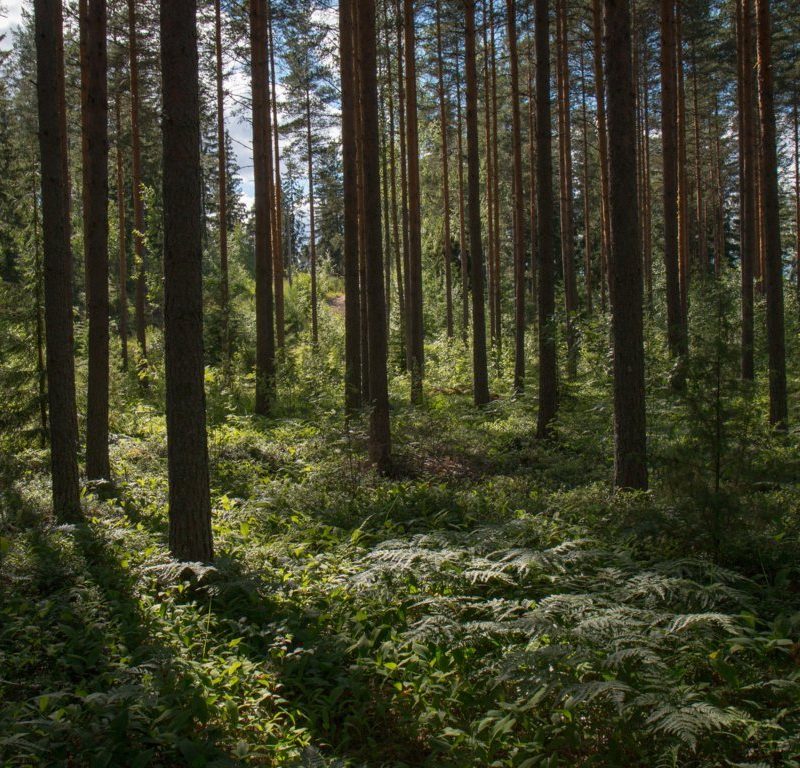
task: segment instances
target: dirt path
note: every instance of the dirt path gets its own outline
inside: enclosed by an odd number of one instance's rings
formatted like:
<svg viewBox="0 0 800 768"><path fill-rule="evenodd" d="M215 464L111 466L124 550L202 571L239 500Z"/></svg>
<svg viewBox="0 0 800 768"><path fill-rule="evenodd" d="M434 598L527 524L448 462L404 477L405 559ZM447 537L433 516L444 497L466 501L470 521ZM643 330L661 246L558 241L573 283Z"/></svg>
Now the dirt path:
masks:
<svg viewBox="0 0 800 768"><path fill-rule="evenodd" d="M326 302L333 312L343 317L345 313L345 298L344 294L336 294L334 295L330 295L326 297Z"/></svg>

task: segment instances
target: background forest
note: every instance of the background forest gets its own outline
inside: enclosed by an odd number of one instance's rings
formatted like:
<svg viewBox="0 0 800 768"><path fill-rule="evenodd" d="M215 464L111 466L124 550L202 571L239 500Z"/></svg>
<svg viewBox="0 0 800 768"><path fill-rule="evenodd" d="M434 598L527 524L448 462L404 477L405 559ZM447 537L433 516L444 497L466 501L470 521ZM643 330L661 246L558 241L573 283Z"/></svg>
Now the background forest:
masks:
<svg viewBox="0 0 800 768"><path fill-rule="evenodd" d="M687 766L799 766L800 748L800 7L791 0L122 0L11 2L0 52L0 763L4 766Z"/></svg>

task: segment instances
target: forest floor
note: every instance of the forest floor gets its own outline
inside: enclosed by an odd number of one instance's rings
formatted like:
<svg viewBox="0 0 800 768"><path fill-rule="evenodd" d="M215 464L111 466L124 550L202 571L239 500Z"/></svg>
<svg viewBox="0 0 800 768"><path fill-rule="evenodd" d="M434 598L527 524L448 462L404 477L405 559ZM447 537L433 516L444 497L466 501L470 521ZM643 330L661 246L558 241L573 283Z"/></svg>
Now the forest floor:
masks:
<svg viewBox="0 0 800 768"><path fill-rule="evenodd" d="M0 761L1 765L194 766L255 765L338 766L792 766L800 761L800 502L798 434L777 437L750 429L729 434L720 491L692 390L680 401L656 388L651 409L652 492L616 495L610 491L610 413L606 361L588 358L582 384L565 384L561 417L552 441L535 441L535 397L501 397L479 412L470 404L467 354L440 340L429 349L426 404L416 409L406 405L407 380L396 378L392 395L394 476L379 478L364 463L364 421L344 426L338 405L340 374L335 358L311 352L281 382L282 406L269 421L248 416L248 389L232 391L211 371L208 380L215 565L180 565L167 552L165 429L156 387L144 397L127 381L116 381L112 455L115 489L106 500L87 493L84 524L57 526L48 513L47 453L36 449L3 460L0 542Z"/></svg>

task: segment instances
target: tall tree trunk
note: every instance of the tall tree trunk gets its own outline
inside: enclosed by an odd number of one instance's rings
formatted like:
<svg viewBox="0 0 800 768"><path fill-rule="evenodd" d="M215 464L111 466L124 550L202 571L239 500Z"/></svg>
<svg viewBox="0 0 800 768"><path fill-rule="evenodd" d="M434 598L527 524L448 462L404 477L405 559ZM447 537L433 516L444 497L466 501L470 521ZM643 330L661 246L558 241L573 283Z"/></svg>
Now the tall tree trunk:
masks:
<svg viewBox="0 0 800 768"><path fill-rule="evenodd" d="M268 89L269 89L268 60L267 11L266 0L250 0L251 83L252 87L255 212L256 315L256 384L255 413L266 416L270 411L275 393L275 344L273 318L273 270L270 235L271 209L268 191L270 170L268 160L270 149Z"/></svg>
<svg viewBox="0 0 800 768"><path fill-rule="evenodd" d="M85 132L84 209L84 241L87 269L89 333L86 445L86 471L89 480L109 479L111 474L108 443L109 421L109 369L108 218L108 137L106 0L88 0L86 17L80 20L86 29L86 93L84 128Z"/></svg>
<svg viewBox="0 0 800 768"><path fill-rule="evenodd" d="M306 130L307 178L309 201L309 246L311 281L311 306L312 340L313 345L318 345L318 312L317 279L316 236L315 219L314 183L313 164L313 148L311 122L310 85L306 82L305 103Z"/></svg>
<svg viewBox="0 0 800 768"><path fill-rule="evenodd" d="M605 78L603 68L602 45L602 0L593 0L593 50L598 141L600 171L601 203L601 309L605 313L606 303L606 291L608 283L608 257L610 245L609 189L608 168L608 143L605 106Z"/></svg>
<svg viewBox="0 0 800 768"><path fill-rule="evenodd" d="M138 366L140 382L146 387L149 380L147 368L146 307L147 301L146 260L144 245L145 226L144 219L144 206L142 194L142 176L141 143L139 109L140 105L139 82L139 61L136 12L136 0L128 0L129 63L130 75L132 164L132 177L134 225L133 237L134 249L134 264L136 271L135 306L135 319L139 356Z"/></svg>
<svg viewBox="0 0 800 768"><path fill-rule="evenodd" d="M443 229L443 253L445 280L446 318L446 331L448 338L453 338L453 312L451 262L452 250L450 228L450 201L447 128L447 107L443 69L441 27L441 0L437 0L436 12L437 60L440 118L442 177Z"/></svg>
<svg viewBox="0 0 800 768"><path fill-rule="evenodd" d="M573 380L577 374L578 353L575 323L578 302L577 297L574 256L573 191L572 172L571 123L571 107L569 69L569 51L566 0L556 0L557 52L557 75L559 142L560 222L560 234L561 252L564 283L567 351L567 376Z"/></svg>
<svg viewBox="0 0 800 768"><path fill-rule="evenodd" d="M611 236L612 324L614 376L615 487L620 488L647 489L644 343L642 308L642 268L639 237L636 186L630 183L636 172L636 124L634 98L634 83L631 67L631 20L629 0L605 0L605 61L608 80L608 115Z"/></svg>
<svg viewBox="0 0 800 768"><path fill-rule="evenodd" d="M122 146L121 111L121 96L118 91L115 98L115 121L116 135L115 139L117 211L118 219L118 290L119 312L119 332L121 345L122 371L128 371L128 301L127 284L128 276L126 238L126 213L124 179L124 170Z"/></svg>
<svg viewBox="0 0 800 768"><path fill-rule="evenodd" d="M752 381L754 377L754 265L757 259L756 214L756 199L755 192L756 178L753 104L754 100L751 26L752 14L751 0L740 0L737 4L737 37L739 84L739 144L740 166L740 248L742 324L741 329L741 378L746 381Z"/></svg>
<svg viewBox="0 0 800 768"><path fill-rule="evenodd" d="M380 472L385 473L391 469L391 449L388 394L386 324L383 284L383 266L380 216L368 216L365 208L362 212L365 221L366 289L368 305L368 318L370 377L370 421L369 450L370 458ZM379 155L375 0L357 0L359 41L360 88L363 142L363 166L364 202L380 200L380 162Z"/></svg>
<svg viewBox="0 0 800 768"><path fill-rule="evenodd" d="M592 255L591 238L590 206L589 143L588 138L587 93L584 54L584 45L580 49L581 85L581 112L582 134L582 178L584 261L584 287L587 315L591 316L593 312Z"/></svg>
<svg viewBox="0 0 800 768"><path fill-rule="evenodd" d="M404 0L404 19L406 98L407 162L409 202L409 289L407 300L409 315L408 330L411 354L411 402L421 404L423 394L422 385L424 369L424 339L421 246L420 183L418 129L414 0Z"/></svg>
<svg viewBox="0 0 800 768"><path fill-rule="evenodd" d="M535 17L537 119L537 174L539 267L538 271L539 367L539 406L537 420L537 436L541 438L549 436L557 411L558 399L555 308L553 270L553 233L552 229L553 213L551 116L550 95L550 51L549 0L540 0L536 4Z"/></svg>
<svg viewBox="0 0 800 768"><path fill-rule="evenodd" d="M767 349L768 353L770 406L769 411L770 424L782 429L786 429L788 417L785 352L783 278L779 209L778 166L774 98L774 87L771 42L770 0L756 0L758 67L758 96L761 131L760 153L761 157L761 170L760 185L762 190L764 227L764 249L765 253L764 270L767 310Z"/></svg>
<svg viewBox="0 0 800 768"><path fill-rule="evenodd" d="M686 110L685 84L683 57L682 14L680 2L676 2L675 21L675 33L677 88L677 139L678 185L678 252L682 318L688 330L688 296L690 273L689 234L689 195L687 169Z"/></svg>
<svg viewBox="0 0 800 768"><path fill-rule="evenodd" d="M703 183L701 147L701 121L699 109L698 78L698 68L696 54L693 47L692 52L692 81L694 121L695 167L696 219L698 231L698 266L703 274L710 272L710 268L706 229L706 213L703 192Z"/></svg>
<svg viewBox="0 0 800 768"><path fill-rule="evenodd" d="M530 271L530 291L531 301L535 306L537 299L537 283L536 266L538 258L538 247L537 236L538 226L536 180L537 167L536 154L536 106L535 83L535 53L533 41L533 36L530 36L530 43L528 49L528 141L529 185L530 201L529 205Z"/></svg>
<svg viewBox="0 0 800 768"><path fill-rule="evenodd" d="M469 255L467 245L465 223L464 177L463 170L464 161L463 140L461 82L459 59L461 59L457 51L456 72L457 131L458 175L459 225L459 244L462 297L462 338L465 344L468 338L469 320Z"/></svg>
<svg viewBox="0 0 800 768"><path fill-rule="evenodd" d="M230 362L229 297L228 241L227 223L228 219L227 202L227 171L224 102L224 75L222 57L222 39L221 0L214 0L215 18L215 49L216 83L217 134L218 150L217 154L218 164L218 219L220 270L220 306L222 322L222 350L224 364L227 370Z"/></svg>
<svg viewBox="0 0 800 768"><path fill-rule="evenodd" d="M196 0L161 0L161 49L163 112L164 287L165 295L164 317L166 401L169 489L169 540L171 553L181 561L209 561L213 559L204 384L200 138L199 88L196 19Z"/></svg>
<svg viewBox="0 0 800 768"><path fill-rule="evenodd" d="M407 157L406 107L403 44L403 33L401 0L397 0L395 7L397 32L398 90L398 103L400 146L400 179L403 268L403 283L406 302L406 312L403 318L403 334L405 342L405 360L406 370L411 371L411 357L410 318L411 308L409 267L410 259L409 223Z"/></svg>
<svg viewBox="0 0 800 768"><path fill-rule="evenodd" d="M471 268L473 347L473 396L475 404L480 406L489 402L484 295L484 267L481 234L480 187L480 166L478 140L478 90L476 57L475 0L464 0L465 14L465 61L468 194L468 216Z"/></svg>
<svg viewBox="0 0 800 768"><path fill-rule="evenodd" d="M37 177L34 166L32 177L33 181L32 200L32 218L34 263L34 286L35 332L37 352L37 377L40 430L40 445L43 449L47 446L48 432L47 397L47 371L45 363L45 333L43 311L43 272L41 258L39 227L39 203Z"/></svg>
<svg viewBox="0 0 800 768"><path fill-rule="evenodd" d="M492 263L493 275L492 285L493 291L490 299L493 303L496 329L497 362L499 366L502 346L501 278L500 259L500 204L498 143L498 115L497 62L495 32L495 21L494 0L489 0L489 6L491 81L491 97L492 143L490 148L492 153L492 196L493 200L492 211L494 219L492 230L494 240L493 247L493 259Z"/></svg>
<svg viewBox="0 0 800 768"><path fill-rule="evenodd" d="M355 111L359 106L355 86L353 32L353 0L339 0L339 33L342 94L342 138L344 217L344 243L343 247L345 294L345 406L349 415L361 406L361 318L360 313L358 251L358 187L356 153L356 126Z"/></svg>
<svg viewBox="0 0 800 768"><path fill-rule="evenodd" d="M524 199L522 165L522 142L517 35L516 6L515 0L506 0L511 88L513 173L513 206L514 284L515 302L514 323L515 329L514 362L514 390L520 392L524 389L525 367L525 261L524 238Z"/></svg>
<svg viewBox="0 0 800 768"><path fill-rule="evenodd" d="M489 323L490 337L493 345L497 343L497 317L495 313L494 291L494 247L495 243L494 230L494 169L493 164L494 160L491 109L491 73L490 66L491 50L489 45L488 28L488 7L487 0L482 0L482 28L484 120L485 148L485 173L487 225L486 272L486 288L488 295Z"/></svg>
<svg viewBox="0 0 800 768"><path fill-rule="evenodd" d="M37 60L37 92L42 195L45 311L48 392L51 435L51 463L53 508L58 519L67 523L79 519L81 514L77 459L78 436L73 352L72 283L72 256L70 242L67 165L64 155L66 144L62 12L60 0L35 0L34 7Z"/></svg>
<svg viewBox="0 0 800 768"><path fill-rule="evenodd" d="M393 90L394 84L392 69L392 53L390 43L390 27L386 2L384 6L385 40L385 56L387 76L387 86L389 125L389 160L392 239L397 287L398 306L403 348L406 349L406 306L403 276L402 259L397 193L397 151L395 141L395 114ZM387 327L389 324L390 313L387 306Z"/></svg>
<svg viewBox="0 0 800 768"><path fill-rule="evenodd" d="M661 18L661 112L663 176L664 242L664 259L666 279L667 321L668 345L673 357L681 357L686 351L686 334L682 309L679 267L678 234L678 193L677 78L675 32L675 0L660 0Z"/></svg>
<svg viewBox="0 0 800 768"><path fill-rule="evenodd" d="M798 94L795 92L793 106L794 150L794 170L795 212L795 275L798 304L800 308L800 120L798 120Z"/></svg>
<svg viewBox="0 0 800 768"><path fill-rule="evenodd" d="M270 64L272 125L274 178L272 184L274 203L272 220L273 238L272 254L273 262L275 329L276 347L282 351L285 345L284 253L282 245L283 239L282 228L282 190L280 156L275 57L275 50L273 32L273 9L270 3L268 17L268 36Z"/></svg>
<svg viewBox="0 0 800 768"><path fill-rule="evenodd" d="M642 67L642 114L643 125L642 129L643 139L642 149L643 153L643 199L644 207L641 212L642 218L641 226L642 230L644 273L644 279L648 308L652 312L653 304L653 274L652 251L652 201L651 178L650 139L650 114L649 101L650 83L649 54L650 50L645 39Z"/></svg>

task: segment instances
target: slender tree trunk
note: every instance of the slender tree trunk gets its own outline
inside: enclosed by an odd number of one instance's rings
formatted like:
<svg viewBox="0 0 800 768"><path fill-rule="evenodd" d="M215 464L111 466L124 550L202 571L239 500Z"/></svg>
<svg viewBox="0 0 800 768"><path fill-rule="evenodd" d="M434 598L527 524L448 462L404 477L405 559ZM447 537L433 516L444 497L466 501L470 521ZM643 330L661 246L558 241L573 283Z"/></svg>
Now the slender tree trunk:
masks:
<svg viewBox="0 0 800 768"><path fill-rule="evenodd" d="M680 357L685 353L686 347L684 316L682 312L678 241L678 191L677 78L675 32L675 0L660 0L661 16L661 74L663 185L664 231L664 258L666 281L668 345L673 357Z"/></svg>
<svg viewBox="0 0 800 768"><path fill-rule="evenodd" d="M227 223L228 219L227 204L227 168L225 134L224 101L224 75L222 57L222 41L221 0L214 0L215 16L215 48L216 82L217 135L218 149L217 155L218 165L218 219L220 270L220 306L222 322L222 347L223 359L226 370L230 362L229 301L228 238Z"/></svg>
<svg viewBox="0 0 800 768"><path fill-rule="evenodd" d="M46 331L48 393L51 433L51 460L53 508L58 519L67 522L78 520L81 514L77 459L78 436L73 351L72 286L72 257L70 242L67 167L64 155L66 144L66 117L65 112L62 13L60 0L35 0L34 7L37 59L37 92L42 195L44 262L45 322Z"/></svg>
<svg viewBox="0 0 800 768"><path fill-rule="evenodd" d="M489 402L489 398L484 305L484 270L481 234L480 187L480 166L478 140L478 90L476 57L475 0L464 0L465 14L465 61L468 194L468 215L471 268L473 347L473 394L475 405L482 406Z"/></svg>
<svg viewBox="0 0 800 768"><path fill-rule="evenodd" d="M363 403L371 403L370 394L369 333L369 322L367 292L366 259L366 220L365 215L366 205L364 195L363 156L363 129L361 100L361 79L360 68L356 69L355 79L359 102L355 117L356 129L356 160L357 174L359 278L360 290L359 294L361 323L360 328L361 356L361 398ZM354 17L354 40L355 60L359 61L360 34L358 28L359 21L357 12Z"/></svg>
<svg viewBox="0 0 800 768"><path fill-rule="evenodd" d="M410 317L411 309L410 286L410 266L409 218L408 195L406 113L404 66L402 14L400 0L397 0L395 7L396 11L398 75L398 103L400 146L400 177L403 260L403 281L406 304L406 312L403 318L403 327L405 343L405 360L406 370L411 371L411 358Z"/></svg>
<svg viewBox="0 0 800 768"><path fill-rule="evenodd" d="M339 0L339 33L342 94L342 134L344 221L344 244L343 248L345 291L345 404L347 412L351 414L361 406L361 324L359 290L358 251L358 187L356 153L356 124L355 113L358 103L355 87L353 31L353 0Z"/></svg>
<svg viewBox="0 0 800 768"><path fill-rule="evenodd" d="M567 21L566 0L556 0L557 52L557 74L559 141L560 223L561 254L564 282L567 352L567 376L573 380L577 374L578 353L575 320L578 302L576 284L574 255L573 193L572 170L571 124L571 105L568 55L569 51Z"/></svg>
<svg viewBox="0 0 800 768"><path fill-rule="evenodd" d="M795 215L795 275L798 306L800 308L800 122L798 119L798 94L795 92L793 107L794 147Z"/></svg>
<svg viewBox="0 0 800 768"><path fill-rule="evenodd" d="M169 540L171 553L181 561L209 561L213 559L204 386L200 139L199 87L196 18L196 0L161 0L161 52L163 104L163 164L165 305L164 311L166 397L169 491Z"/></svg>
<svg viewBox="0 0 800 768"><path fill-rule="evenodd" d="M797 286L797 304L800 308L800 122L797 118L797 93L794 94L794 104L792 107L792 116L794 124L794 227L795 249L794 268L795 272L794 276Z"/></svg>
<svg viewBox="0 0 800 768"><path fill-rule="evenodd" d="M764 271L767 307L767 348L768 354L770 407L769 412L770 424L780 429L786 429L788 418L785 350L783 281L779 210L778 166L774 98L774 88L771 44L771 21L769 0L756 0L758 67L758 96L761 131L761 170L760 185L762 190L764 225L764 248L765 254Z"/></svg>
<svg viewBox="0 0 800 768"><path fill-rule="evenodd" d="M494 0L489 0L489 16L491 56L491 112L493 141L491 145L492 159L492 194L493 200L492 211L494 219L492 230L494 240L493 249L493 290L491 300L494 306L495 325L496 329L497 363L499 367L502 344L501 272L500 265L500 204L498 142L498 114L497 63L495 33L495 21Z"/></svg>
<svg viewBox="0 0 800 768"><path fill-rule="evenodd" d="M462 293L462 338L465 344L468 338L469 320L469 255L467 245L465 222L464 180L463 168L464 162L462 116L462 106L460 68L459 62L460 57L457 51L456 74L457 125L458 179L459 221L459 240L460 266Z"/></svg>
<svg viewBox="0 0 800 768"><path fill-rule="evenodd" d="M537 119L537 171L539 270L538 316L539 320L539 405L537 421L537 436L541 438L549 436L557 411L558 399L555 308L553 272L553 233L552 146L551 133L549 0L539 0L536 4L535 17Z"/></svg>
<svg viewBox="0 0 800 768"><path fill-rule="evenodd" d="M142 185L141 144L139 110L139 61L136 12L136 0L128 0L129 61L130 77L132 163L132 175L134 226L133 238L134 248L134 266L136 270L135 309L135 319L137 340L139 348L139 358L138 367L140 381L145 388L149 381L147 369L146 307L147 300L146 259L144 244L145 227L144 218L144 205L142 195Z"/></svg>
<svg viewBox="0 0 800 768"><path fill-rule="evenodd" d="M523 391L525 374L525 262L524 239L524 199L522 165L522 140L517 39L516 0L506 0L511 89L513 173L513 221L515 314L514 312L515 338L514 390L519 392Z"/></svg>
<svg viewBox="0 0 800 768"><path fill-rule="evenodd" d="M447 117L448 111L445 90L442 55L441 20L441 0L437 0L436 11L437 59L439 98L442 170L443 235L443 253L445 280L446 318L446 330L448 338L453 338L453 312L451 262L452 252L450 229L450 201L447 128Z"/></svg>
<svg viewBox="0 0 800 768"><path fill-rule="evenodd" d="M424 369L424 339L421 247L420 183L418 129L414 0L404 0L404 10L406 100L407 118L406 124L407 136L407 162L409 201L409 290L407 298L409 317L408 330L411 354L411 401L416 404L421 403L423 394L422 386Z"/></svg>
<svg viewBox="0 0 800 768"><path fill-rule="evenodd" d="M648 309L652 312L653 304L653 272L652 249L652 201L651 178L650 139L650 119L649 96L650 88L649 47L645 38L643 65L642 63L642 85L643 95L642 99L643 117L643 179L644 185L643 196L644 208L642 212L643 248L644 278Z"/></svg>
<svg viewBox="0 0 800 768"><path fill-rule="evenodd" d="M688 296L690 273L689 238L689 195L687 169L686 112L685 83L683 61L682 15L680 2L676 2L675 21L676 72L677 80L677 140L678 174L678 251L681 303L681 312L685 328L688 328Z"/></svg>
<svg viewBox="0 0 800 768"><path fill-rule="evenodd" d="M757 259L756 223L757 219L755 189L756 179L753 105L754 101L751 25L752 15L751 0L739 0L737 6L739 89L740 214L741 308L742 315L741 336L741 378L746 381L752 381L754 377L754 300L753 281L754 265Z"/></svg>
<svg viewBox="0 0 800 768"><path fill-rule="evenodd" d="M589 143L588 139L587 92L584 53L584 46L581 46L580 53L581 79L581 112L582 134L582 186L584 230L583 234L584 246L584 287L587 315L591 316L593 311L592 258L591 235L590 208Z"/></svg>
<svg viewBox="0 0 800 768"><path fill-rule="evenodd" d="M602 45L602 0L593 0L593 50L598 141L600 170L601 205L601 309L605 313L606 303L606 291L608 283L608 258L611 234L610 229L609 202L608 155L608 143L605 106L605 78L603 68Z"/></svg>
<svg viewBox="0 0 800 768"><path fill-rule="evenodd" d="M391 453L387 369L386 317L383 290L383 260L381 250L381 225L379 216L368 216L365 208L362 212L365 220L366 288L368 304L368 317L370 376L370 423L369 450L370 458L380 472L385 473L391 469ZM364 202L380 200L380 171L378 125L375 0L357 0L359 40L360 87L363 141L363 166Z"/></svg>
<svg viewBox="0 0 800 768"><path fill-rule="evenodd" d="M121 346L122 370L127 372L128 366L128 305L127 282L128 278L126 236L126 214L124 180L124 166L123 162L120 93L115 96L116 160L116 182L118 226L118 290L119 312L119 330Z"/></svg>
<svg viewBox="0 0 800 768"><path fill-rule="evenodd" d="M536 106L535 83L535 52L531 35L531 42L528 49L528 139L529 186L530 202L529 206L530 254L530 289L531 301L535 306L537 299L537 281L536 266L538 259L538 249L537 234L538 228L536 178L537 167L536 152Z"/></svg>
<svg viewBox="0 0 800 768"><path fill-rule="evenodd" d="M491 83L490 64L491 52L488 35L488 9L487 0L482 0L482 13L483 29L482 33L483 65L484 125L485 143L485 172L486 194L487 227L486 270L486 288L488 295L489 322L490 336L492 344L497 344L497 318L495 313L494 266L494 247L495 243L494 230L494 187L493 183L494 173L493 160L494 162L491 110Z"/></svg>
<svg viewBox="0 0 800 768"><path fill-rule="evenodd" d="M268 192L270 170L268 160L270 147L268 89L269 89L267 15L266 0L250 0L251 74L253 112L253 139L255 206L256 317L256 384L255 413L268 416L275 396L275 344L273 318L273 271L270 236L271 207Z"/></svg>
<svg viewBox="0 0 800 768"><path fill-rule="evenodd" d="M395 114L393 90L394 82L392 68L392 57L390 43L390 28L388 16L387 4L384 5L385 39L385 48L387 79L387 87L389 122L389 163L392 237L397 287L398 305L403 349L406 349L406 306L403 276L402 259L397 194L397 152L395 140ZM390 313L387 306L387 326L389 322Z"/></svg>
<svg viewBox="0 0 800 768"><path fill-rule="evenodd" d="M312 343L318 345L318 312L317 279L316 236L315 219L314 183L313 164L313 147L311 125L311 112L309 84L307 82L305 97L307 168L307 177L309 201L309 245L311 280L311 303Z"/></svg>
<svg viewBox="0 0 800 768"><path fill-rule="evenodd" d="M277 105L276 70L275 65L275 50L273 34L273 9L270 3L268 18L268 35L270 66L274 176L272 185L274 201L274 211L272 219L273 229L273 244L272 248L273 258L274 296L276 346L280 350L285 348L284 252L282 246L283 237L282 230L282 187L280 161L279 128Z"/></svg>
<svg viewBox="0 0 800 768"><path fill-rule="evenodd" d="M644 348L642 306L642 266L639 242L637 199L636 187L629 182L636 174L636 126L633 76L631 70L631 20L629 0L605 0L605 61L608 78L608 112L611 240L612 330L614 365L614 383L615 487L620 488L647 489Z"/></svg>
<svg viewBox="0 0 800 768"><path fill-rule="evenodd" d="M43 449L47 446L48 430L47 399L47 372L45 362L45 335L43 311L43 272L41 260L39 225L39 202L35 167L32 176L33 180L32 201L33 217L34 279L35 329L37 352L37 372L38 400L40 427L40 445Z"/></svg>
<svg viewBox="0 0 800 768"><path fill-rule="evenodd" d="M706 213L703 192L703 183L701 147L701 121L699 107L697 59L693 48L692 51L692 79L694 122L695 166L696 219L698 230L698 265L703 274L707 274L710 270L710 266L707 242L706 225Z"/></svg>
<svg viewBox="0 0 800 768"><path fill-rule="evenodd" d="M87 268L89 334L86 446L86 467L88 480L109 479L111 474L108 443L109 421L109 376L108 213L108 114L107 89L106 0L88 0L87 15L81 20L86 28L86 51L87 89L84 125L85 132L84 209L84 243Z"/></svg>

